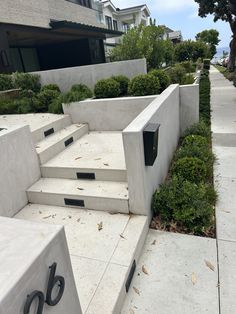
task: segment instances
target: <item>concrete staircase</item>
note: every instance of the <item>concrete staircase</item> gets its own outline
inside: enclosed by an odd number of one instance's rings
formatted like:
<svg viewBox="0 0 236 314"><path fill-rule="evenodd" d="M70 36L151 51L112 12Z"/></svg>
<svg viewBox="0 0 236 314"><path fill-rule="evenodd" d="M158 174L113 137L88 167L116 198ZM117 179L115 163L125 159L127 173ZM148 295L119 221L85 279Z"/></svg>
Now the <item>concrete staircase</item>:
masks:
<svg viewBox="0 0 236 314"><path fill-rule="evenodd" d="M129 197L123 144L121 132L89 132L88 124L71 124L67 116L63 116L62 118L32 132L41 167L42 178L27 190L29 203L15 218L65 225L66 234L75 278L83 312L88 314L93 313L107 314L120 312L134 272L148 229L148 218L144 216L134 216L129 213Z"/></svg>

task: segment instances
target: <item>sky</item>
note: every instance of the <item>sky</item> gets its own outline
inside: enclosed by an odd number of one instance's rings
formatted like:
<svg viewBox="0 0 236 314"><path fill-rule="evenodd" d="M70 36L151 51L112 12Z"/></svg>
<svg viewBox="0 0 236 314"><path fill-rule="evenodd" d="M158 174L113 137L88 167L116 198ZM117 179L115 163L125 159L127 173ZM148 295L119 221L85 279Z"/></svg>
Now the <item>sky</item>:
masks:
<svg viewBox="0 0 236 314"><path fill-rule="evenodd" d="M195 0L128 0L111 0L116 7L121 8L129 7L135 5L146 4L151 12L151 17L156 19L158 25L162 25L164 24L174 30L181 30L184 40L189 39L195 39L195 35L203 30L213 28L218 30L220 34L221 43L219 43L219 47L228 47L231 39L231 31L228 23L221 21L214 23L213 20L213 16L209 16L205 18L200 18L198 15L198 4L193 1Z"/></svg>

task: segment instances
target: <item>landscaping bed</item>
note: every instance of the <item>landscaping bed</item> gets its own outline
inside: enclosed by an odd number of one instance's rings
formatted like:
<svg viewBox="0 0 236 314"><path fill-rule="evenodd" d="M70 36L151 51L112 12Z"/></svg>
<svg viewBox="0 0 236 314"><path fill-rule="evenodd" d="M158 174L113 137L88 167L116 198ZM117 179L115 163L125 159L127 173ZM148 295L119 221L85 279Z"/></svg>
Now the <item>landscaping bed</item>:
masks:
<svg viewBox="0 0 236 314"><path fill-rule="evenodd" d="M179 142L179 146L173 158L168 176L165 183L161 185L159 190L156 191L153 197L152 208L154 216L151 224L151 228L155 229L215 238L215 212L214 210L217 197L213 184L213 166L215 158L212 152L210 121L211 116L210 112L210 91L209 68L209 62L205 60L204 71L202 69L199 87L200 87L200 122L186 130Z"/></svg>
<svg viewBox="0 0 236 314"><path fill-rule="evenodd" d="M227 78L230 82L231 80L236 88L236 71L232 72L231 72L225 67L219 65L215 65L215 68L221 72L219 73L221 73L225 76L226 80Z"/></svg>

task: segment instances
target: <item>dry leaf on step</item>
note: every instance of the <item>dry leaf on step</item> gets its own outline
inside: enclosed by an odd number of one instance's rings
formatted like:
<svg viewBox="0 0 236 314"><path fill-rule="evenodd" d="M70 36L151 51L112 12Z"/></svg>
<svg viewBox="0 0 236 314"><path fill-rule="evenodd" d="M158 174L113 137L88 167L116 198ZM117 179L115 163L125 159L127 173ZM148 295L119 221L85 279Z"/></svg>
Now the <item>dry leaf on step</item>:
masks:
<svg viewBox="0 0 236 314"><path fill-rule="evenodd" d="M208 268L209 268L213 271L215 271L215 266L210 262L206 260L205 259L205 263Z"/></svg>
<svg viewBox="0 0 236 314"><path fill-rule="evenodd" d="M197 278L195 273L192 273L191 280L194 286L197 282Z"/></svg>
<svg viewBox="0 0 236 314"><path fill-rule="evenodd" d="M109 166L109 164L108 163L104 163L105 166Z"/></svg>
<svg viewBox="0 0 236 314"><path fill-rule="evenodd" d="M98 231L101 231L103 228L103 222L99 222L101 223L97 224L98 228Z"/></svg>
<svg viewBox="0 0 236 314"><path fill-rule="evenodd" d="M140 295L140 291L135 287L133 287L133 288L136 294L137 293L139 295Z"/></svg>
<svg viewBox="0 0 236 314"><path fill-rule="evenodd" d="M143 264L142 268L142 272L147 275L149 275L149 274L145 266Z"/></svg>
<svg viewBox="0 0 236 314"><path fill-rule="evenodd" d="M79 157L75 158L75 160L78 160L82 158L83 157Z"/></svg>
<svg viewBox="0 0 236 314"><path fill-rule="evenodd" d="M156 245L156 240L154 240L151 245Z"/></svg>

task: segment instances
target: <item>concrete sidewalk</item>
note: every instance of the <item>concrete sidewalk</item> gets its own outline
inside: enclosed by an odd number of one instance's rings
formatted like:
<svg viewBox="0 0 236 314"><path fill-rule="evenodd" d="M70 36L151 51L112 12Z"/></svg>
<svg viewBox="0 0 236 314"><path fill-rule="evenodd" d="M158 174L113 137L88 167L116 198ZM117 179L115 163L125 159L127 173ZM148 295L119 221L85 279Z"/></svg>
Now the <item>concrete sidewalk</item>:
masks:
<svg viewBox="0 0 236 314"><path fill-rule="evenodd" d="M214 171L215 186L219 193L219 199L216 208L217 240L150 230L132 283L121 314L140 314L144 313L153 314L201 314L205 313L212 314L236 314L236 161L236 88L227 80L212 66L210 73L211 85L212 126L213 148L217 158Z"/></svg>
<svg viewBox="0 0 236 314"><path fill-rule="evenodd" d="M217 240L218 248L219 278L220 285L219 287L220 295L220 314L229 314L236 313L236 161L236 89L219 71L212 67L210 72L211 86L212 125L213 149L217 159L215 164L214 175L215 186L219 194L219 200L216 207Z"/></svg>

